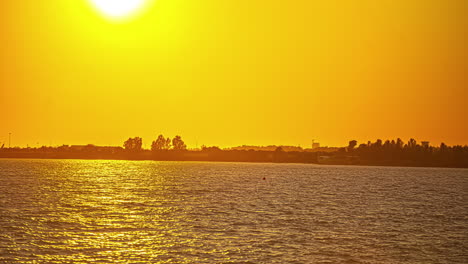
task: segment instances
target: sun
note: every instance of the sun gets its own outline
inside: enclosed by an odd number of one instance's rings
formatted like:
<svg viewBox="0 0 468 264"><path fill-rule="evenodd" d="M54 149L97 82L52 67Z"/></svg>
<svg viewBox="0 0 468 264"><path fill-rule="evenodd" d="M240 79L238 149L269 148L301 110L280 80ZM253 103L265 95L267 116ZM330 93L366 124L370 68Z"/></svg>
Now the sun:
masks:
<svg viewBox="0 0 468 264"><path fill-rule="evenodd" d="M90 0L93 5L101 12L106 16L112 19L116 20L120 20L128 18L133 16L144 8L148 1L149 0Z"/></svg>

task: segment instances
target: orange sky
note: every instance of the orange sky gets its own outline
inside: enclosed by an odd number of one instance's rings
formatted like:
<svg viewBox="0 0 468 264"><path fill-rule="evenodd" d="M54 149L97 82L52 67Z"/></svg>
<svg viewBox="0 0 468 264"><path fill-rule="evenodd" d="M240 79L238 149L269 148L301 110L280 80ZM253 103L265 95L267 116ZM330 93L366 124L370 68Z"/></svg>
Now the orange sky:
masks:
<svg viewBox="0 0 468 264"><path fill-rule="evenodd" d="M246 144L262 145L277 144L309 146L313 138L325 145L345 146L351 138L361 141L401 137L406 140L412 137L438 144L443 141L449 144L468 144L467 102L468 98L467 2L463 0L367 0L357 1L335 0L320 1L302 0L280 1L268 0L159 0L138 17L117 23L108 19L91 7L89 0L23 0L0 2L1 59L0 64L0 142L8 142L8 133L12 132L12 146L75 144L120 145L130 136L142 136L146 147L161 133L167 136L181 135L190 147L205 144L225 147Z"/></svg>

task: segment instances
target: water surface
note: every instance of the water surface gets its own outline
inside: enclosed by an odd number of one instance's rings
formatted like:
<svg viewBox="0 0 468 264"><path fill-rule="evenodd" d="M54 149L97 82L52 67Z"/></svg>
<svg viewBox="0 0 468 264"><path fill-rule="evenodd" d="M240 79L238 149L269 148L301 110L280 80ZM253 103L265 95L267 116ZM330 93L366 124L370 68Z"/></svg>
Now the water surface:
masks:
<svg viewBox="0 0 468 264"><path fill-rule="evenodd" d="M11 263L259 263L468 263L468 169L459 169L324 166L293 164L207 163L187 162L46 160L8 160L0 160L0 262Z"/></svg>

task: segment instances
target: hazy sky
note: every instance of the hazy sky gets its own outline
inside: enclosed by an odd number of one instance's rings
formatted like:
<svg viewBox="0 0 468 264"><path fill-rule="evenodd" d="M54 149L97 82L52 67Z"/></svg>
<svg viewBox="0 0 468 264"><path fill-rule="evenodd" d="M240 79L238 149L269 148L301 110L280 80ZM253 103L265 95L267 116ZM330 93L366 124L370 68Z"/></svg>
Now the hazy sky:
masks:
<svg viewBox="0 0 468 264"><path fill-rule="evenodd" d="M279 144L309 146L313 138L325 145L345 145L352 139L362 141L402 137L406 142L410 137L435 143L468 144L468 85L467 0L365 0L361 1L331 0L324 1L302 0L280 1L268 0L159 0L138 17L119 23L110 20L92 8L88 0L23 0L19 1L0 1L1 61L0 68L0 142L8 142L8 132L12 133L13 145L26 146L72 144L120 145L130 136L142 136L147 147L161 133L167 136L181 135L190 147L202 145L234 146L244 144L266 145Z"/></svg>

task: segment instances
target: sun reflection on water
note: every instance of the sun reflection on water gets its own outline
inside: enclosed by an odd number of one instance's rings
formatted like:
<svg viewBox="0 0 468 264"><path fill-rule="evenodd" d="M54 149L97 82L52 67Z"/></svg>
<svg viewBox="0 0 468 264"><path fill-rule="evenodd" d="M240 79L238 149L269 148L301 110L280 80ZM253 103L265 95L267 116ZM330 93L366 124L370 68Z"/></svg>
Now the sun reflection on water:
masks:
<svg viewBox="0 0 468 264"><path fill-rule="evenodd" d="M11 263L145 263L345 263L458 263L464 246L458 246L452 241L464 241L466 232L466 204L462 198L466 184L466 171L427 171L415 169L317 167L297 165L251 164L221 164L199 163L110 161L16 161L0 162L0 262ZM434 248L434 240L444 242ZM405 251L407 260L394 256L402 256ZM268 177L269 182L262 181L262 177Z"/></svg>
<svg viewBox="0 0 468 264"><path fill-rule="evenodd" d="M41 231L38 238L44 245L36 245L49 254L45 254L39 257L45 261L84 261L88 262L108 260L125 263L147 259L155 259L169 254L171 248L181 244L191 244L190 239L184 240L184 232L179 223L168 218L177 209L174 205L176 200L165 196L166 186L171 186L170 178L160 174L158 167L153 164L141 171L141 162L137 165L128 162L114 161L76 161L77 168L70 167L67 163L65 174L50 173L47 180L62 182L57 186L50 185L46 188L49 201L42 210L54 212L38 226ZM64 255L54 255L55 251L68 252ZM53 168L54 172L61 168ZM151 175L150 179L145 175ZM90 259L91 254L94 259Z"/></svg>

